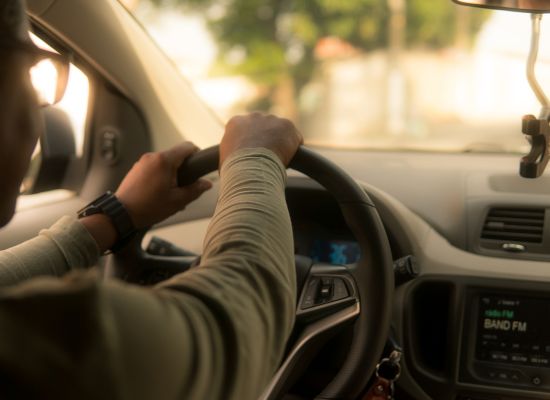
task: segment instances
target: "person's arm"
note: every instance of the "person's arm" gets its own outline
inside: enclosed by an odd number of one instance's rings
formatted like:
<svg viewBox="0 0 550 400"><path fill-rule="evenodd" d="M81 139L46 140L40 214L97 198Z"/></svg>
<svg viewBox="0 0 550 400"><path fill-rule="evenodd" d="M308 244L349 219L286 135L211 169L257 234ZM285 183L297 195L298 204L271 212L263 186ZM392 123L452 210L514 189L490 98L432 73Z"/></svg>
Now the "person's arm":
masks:
<svg viewBox="0 0 550 400"><path fill-rule="evenodd" d="M185 310L185 319L194 321L189 328L196 339L195 350L200 357L205 357L188 376L188 385L193 385L193 380L199 377L201 382L210 382L200 398L256 399L266 385L280 362L293 323L296 301L296 289L292 231L284 196L285 170L279 159L269 151L257 149L246 149L239 152L226 161L221 173L222 181L221 195L205 241L205 247L200 267L162 284L158 288L169 288L192 296L205 306ZM201 353L200 348L209 350Z"/></svg>
<svg viewBox="0 0 550 400"><path fill-rule="evenodd" d="M115 311L123 358L128 381L139 382L132 394L147 393L144 398L162 397L168 399L175 397L194 399L256 399L265 388L280 362L293 324L296 301L296 290L292 230L284 196L285 170L302 138L289 121L254 114L247 117L233 118L228 124L220 147L221 181L220 198L205 239L205 247L200 267L179 275L155 287L156 297L144 296L142 292L125 290L112 288L108 293ZM152 375L161 381L154 385L144 377ZM131 344L124 339L131 337Z"/></svg>
<svg viewBox="0 0 550 400"><path fill-rule="evenodd" d="M0 335L0 392L5 381L8 388L38 388L39 393L65 398L202 399L256 399L265 387L280 362L293 322L296 293L291 226L284 199L285 166L296 150L300 137L287 121L257 115L244 118L236 129L227 129L222 144L221 196L206 239L203 262L200 267L179 275L153 289L146 289L113 281L104 285L89 275L68 275L65 280L35 279L0 293L0 323L4 328ZM265 137L259 144L271 150L256 149L255 140L231 142L228 130L240 132L239 138L248 133ZM251 121L258 125L245 126Z"/></svg>
<svg viewBox="0 0 550 400"><path fill-rule="evenodd" d="M100 255L97 243L81 223L74 218L68 217L63 217L50 228L42 231L37 237L18 245L0 252L0 286L9 286L21 282L30 278L44 275L55 276L62 276L70 270L78 268L85 268L95 265Z"/></svg>
<svg viewBox="0 0 550 400"><path fill-rule="evenodd" d="M95 214L80 219L64 217L48 229L41 231L38 236L21 244L0 252L0 287L10 286L38 276L62 276L71 270L91 267L97 263L99 256L112 247L118 239L116 230L108 217L102 214ZM137 162L118 188L116 195L128 210L135 226L141 228L151 225L182 209L211 187L211 183L202 179L191 185L177 188L175 171L185 158L199 149L188 141L163 152L147 153Z"/></svg>
<svg viewBox="0 0 550 400"><path fill-rule="evenodd" d="M31 280L17 287L5 290L0 298L0 323L5 327L0 335L0 367L11 374L8 386L21 381L24 388L38 388L41 392L68 398L83 398L79 395L85 388L88 398L176 399L253 400L260 395L280 362L293 321L296 296L292 233L284 199L284 170L279 160L267 150L244 150L227 160L222 171L221 197L206 238L204 257L201 266L175 277L151 290L116 282L101 284L91 276L69 275L63 281L46 278Z"/></svg>

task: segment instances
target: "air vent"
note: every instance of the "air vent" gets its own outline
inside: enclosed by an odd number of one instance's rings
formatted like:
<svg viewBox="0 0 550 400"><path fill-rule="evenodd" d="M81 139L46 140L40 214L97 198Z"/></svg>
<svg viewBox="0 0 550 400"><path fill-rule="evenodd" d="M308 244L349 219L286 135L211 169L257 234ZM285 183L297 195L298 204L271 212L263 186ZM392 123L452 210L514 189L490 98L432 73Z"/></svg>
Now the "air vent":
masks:
<svg viewBox="0 0 550 400"><path fill-rule="evenodd" d="M545 214L545 209L541 208L491 208L485 221L480 238L512 242L537 243L542 243Z"/></svg>

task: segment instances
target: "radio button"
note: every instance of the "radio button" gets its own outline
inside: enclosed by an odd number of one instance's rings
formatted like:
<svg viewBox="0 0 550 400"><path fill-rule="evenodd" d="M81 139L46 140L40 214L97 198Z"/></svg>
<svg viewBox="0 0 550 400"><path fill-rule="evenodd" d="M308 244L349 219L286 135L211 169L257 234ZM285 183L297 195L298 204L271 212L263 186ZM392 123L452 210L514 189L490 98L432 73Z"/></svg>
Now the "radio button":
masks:
<svg viewBox="0 0 550 400"><path fill-rule="evenodd" d="M522 371L513 369L488 368L487 368L484 372L485 378L494 381L511 381L514 383L524 383L528 381L528 378Z"/></svg>
<svg viewBox="0 0 550 400"><path fill-rule="evenodd" d="M520 382L522 381L522 377L520 373L518 372L511 372L510 377L511 380L515 382Z"/></svg>
<svg viewBox="0 0 550 400"><path fill-rule="evenodd" d="M539 386L542 382L541 378L539 376L536 376L532 377L531 381L534 385Z"/></svg>
<svg viewBox="0 0 550 400"><path fill-rule="evenodd" d="M487 371L487 376L491 379L496 379L497 377L498 372L496 370L492 370L492 369Z"/></svg>
<svg viewBox="0 0 550 400"><path fill-rule="evenodd" d="M531 364L547 366L548 365L550 365L550 359L544 356L540 355L531 355L529 359L529 360Z"/></svg>
<svg viewBox="0 0 550 400"><path fill-rule="evenodd" d="M529 361L529 359L527 355L523 354L511 354L510 357L511 361L516 362L525 363Z"/></svg>
<svg viewBox="0 0 550 400"><path fill-rule="evenodd" d="M490 359L494 361L504 362L509 360L508 354L500 352L491 352L490 355Z"/></svg>
<svg viewBox="0 0 550 400"><path fill-rule="evenodd" d="M497 351L502 351L503 347L502 347L500 342L498 342L490 340L483 339L480 343L480 349L490 350Z"/></svg>
<svg viewBox="0 0 550 400"><path fill-rule="evenodd" d="M498 379L504 380L508 380L509 376L507 372L503 371L499 371L497 375Z"/></svg>

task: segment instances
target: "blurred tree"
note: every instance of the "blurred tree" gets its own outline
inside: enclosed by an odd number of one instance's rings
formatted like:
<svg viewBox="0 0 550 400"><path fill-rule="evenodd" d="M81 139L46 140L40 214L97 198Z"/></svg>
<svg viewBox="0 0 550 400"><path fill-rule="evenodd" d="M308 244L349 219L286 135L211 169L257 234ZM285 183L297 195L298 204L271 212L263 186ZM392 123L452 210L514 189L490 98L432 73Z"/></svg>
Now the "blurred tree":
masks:
<svg viewBox="0 0 550 400"><path fill-rule="evenodd" d="M265 87L265 97L253 107L267 110L282 92L288 104L294 92L300 90L310 79L315 69L315 52L321 38L334 37L360 51L370 51L388 46L390 13L389 0L150 0L157 4L179 5L191 11L199 11L206 16L208 24L220 47L220 58L212 73L228 73L243 74ZM406 46L429 46L433 48L441 48L454 42L457 29L456 6L449 0L406 0L404 34ZM484 15L478 11L474 18L470 18L468 31L471 35L480 28Z"/></svg>

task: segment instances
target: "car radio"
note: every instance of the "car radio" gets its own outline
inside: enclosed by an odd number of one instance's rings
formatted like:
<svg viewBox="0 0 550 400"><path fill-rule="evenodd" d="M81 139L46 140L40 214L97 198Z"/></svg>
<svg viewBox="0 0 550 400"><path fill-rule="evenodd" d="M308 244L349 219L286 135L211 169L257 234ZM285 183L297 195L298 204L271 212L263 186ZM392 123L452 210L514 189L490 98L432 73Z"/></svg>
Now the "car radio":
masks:
<svg viewBox="0 0 550 400"><path fill-rule="evenodd" d="M485 292L480 290L473 292L467 308L465 324L461 367L461 381L489 385L507 386L532 390L546 391L550 389L550 298L507 292Z"/></svg>

